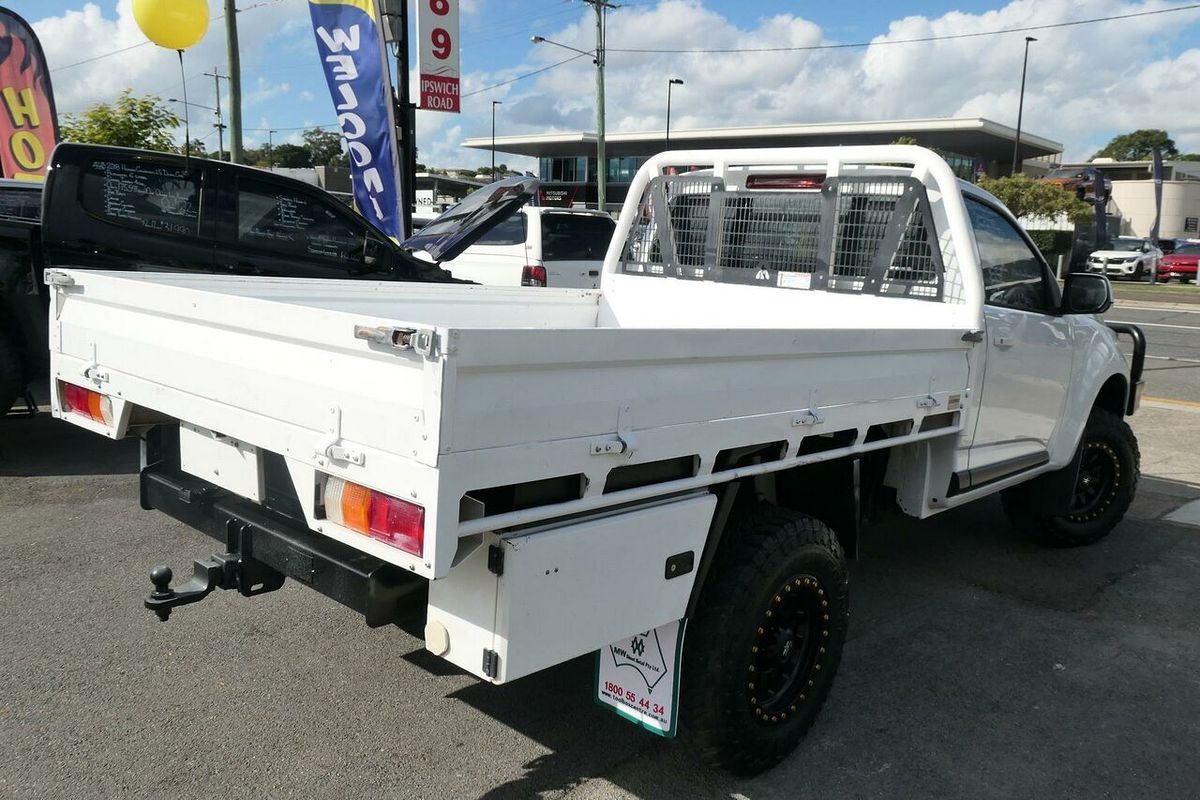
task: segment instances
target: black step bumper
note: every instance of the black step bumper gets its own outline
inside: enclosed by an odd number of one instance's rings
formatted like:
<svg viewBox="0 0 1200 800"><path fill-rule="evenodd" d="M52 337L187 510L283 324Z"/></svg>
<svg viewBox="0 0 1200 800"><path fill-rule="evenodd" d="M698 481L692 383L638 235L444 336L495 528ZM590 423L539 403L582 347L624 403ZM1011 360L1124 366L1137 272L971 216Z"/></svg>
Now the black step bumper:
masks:
<svg viewBox="0 0 1200 800"><path fill-rule="evenodd" d="M224 543L225 553L239 555L246 585L223 587L237 588L245 595L261 593L262 576L273 577L272 573L297 580L365 616L367 624L373 628L394 623L418 608L424 610L427 581L401 568L309 530L305 525L170 467L159 464L144 468L140 476L141 506L147 509L156 509Z"/></svg>

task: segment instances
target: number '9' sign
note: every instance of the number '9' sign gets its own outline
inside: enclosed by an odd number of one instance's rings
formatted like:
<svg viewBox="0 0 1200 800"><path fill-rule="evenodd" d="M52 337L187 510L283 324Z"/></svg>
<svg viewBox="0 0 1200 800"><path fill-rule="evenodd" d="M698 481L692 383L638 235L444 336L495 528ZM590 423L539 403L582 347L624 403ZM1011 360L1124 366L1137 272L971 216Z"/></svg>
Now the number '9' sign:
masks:
<svg viewBox="0 0 1200 800"><path fill-rule="evenodd" d="M443 27L434 27L430 33L430 41L432 45L432 53L438 60L446 60L450 55L453 49L452 35ZM429 0L429 6L431 13L437 16L448 16L451 9L450 0Z"/></svg>
<svg viewBox="0 0 1200 800"><path fill-rule="evenodd" d="M459 56L457 50L457 40L459 33L459 0L417 0L420 80L421 90L420 107L431 110L459 112Z"/></svg>

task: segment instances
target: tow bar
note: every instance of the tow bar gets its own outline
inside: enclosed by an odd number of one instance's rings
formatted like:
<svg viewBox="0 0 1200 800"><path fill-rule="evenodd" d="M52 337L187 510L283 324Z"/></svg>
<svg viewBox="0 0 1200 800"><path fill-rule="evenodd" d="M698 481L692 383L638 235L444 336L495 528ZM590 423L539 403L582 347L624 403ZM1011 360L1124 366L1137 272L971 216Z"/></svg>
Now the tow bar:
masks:
<svg viewBox="0 0 1200 800"><path fill-rule="evenodd" d="M169 586L174 574L168 566L160 565L151 570L150 577L155 589L146 598L143 604L165 622L174 608L202 600L215 589L239 589L243 595L251 596L279 589L284 584L285 576L257 562L245 560L237 553L213 554L204 560L195 560L191 579L175 589Z"/></svg>

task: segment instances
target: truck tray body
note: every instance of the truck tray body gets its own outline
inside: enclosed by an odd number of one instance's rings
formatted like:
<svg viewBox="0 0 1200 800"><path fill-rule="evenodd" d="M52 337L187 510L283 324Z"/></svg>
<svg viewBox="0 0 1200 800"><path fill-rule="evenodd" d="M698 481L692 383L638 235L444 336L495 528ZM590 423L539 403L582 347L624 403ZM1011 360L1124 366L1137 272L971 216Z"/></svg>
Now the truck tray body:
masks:
<svg viewBox="0 0 1200 800"><path fill-rule="evenodd" d="M712 484L720 452L777 442L780 464L800 457L804 437L846 432L829 454L879 446L868 435L888 425L888 446L929 437L925 417L955 412L933 435L953 436L961 429L956 410L969 384L968 351L960 329L713 329L597 327L603 311L597 292L275 279L61 270L52 276L59 290L51 311L53 376L113 397L118 423L110 428L72 414L72 421L117 438L150 411L183 421L211 437L188 436L190 447L212 447L211 457L192 452L188 464L229 464L231 446L253 477L255 449L283 455L312 528L430 578L446 576L460 551L459 539L501 527L596 510L653 494L658 483L682 490ZM425 554L415 557L321 519L319 491L326 475L336 475L426 508ZM556 480L579 490L534 507L487 507L488 490ZM250 498L246 477L227 467L222 474L197 475ZM393 331L418 331L416 349L392 344ZM636 465L671 461L671 469L638 475ZM53 413L67 414L56 390Z"/></svg>

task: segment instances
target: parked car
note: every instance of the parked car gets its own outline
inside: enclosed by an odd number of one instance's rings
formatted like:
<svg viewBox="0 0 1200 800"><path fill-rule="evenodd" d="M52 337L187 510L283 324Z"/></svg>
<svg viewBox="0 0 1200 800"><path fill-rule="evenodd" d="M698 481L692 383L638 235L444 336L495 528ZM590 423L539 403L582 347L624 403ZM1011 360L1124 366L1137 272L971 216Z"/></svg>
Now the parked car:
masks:
<svg viewBox="0 0 1200 800"><path fill-rule="evenodd" d="M45 290L41 282L43 267L40 228L42 181L0 180L0 416L9 410L34 375L45 375L48 362Z"/></svg>
<svg viewBox="0 0 1200 800"><path fill-rule="evenodd" d="M1180 242L1172 254L1164 256L1157 275L1158 280L1165 283L1172 279L1176 279L1181 283L1190 281L1196 284L1198 264L1200 260L1200 243L1184 243Z"/></svg>
<svg viewBox="0 0 1200 800"><path fill-rule="evenodd" d="M1146 238L1119 236L1104 243L1100 248L1089 255L1087 261L1087 270L1093 272L1102 272L1111 277L1118 277L1139 281L1156 273L1163 256L1162 251Z"/></svg>
<svg viewBox="0 0 1200 800"><path fill-rule="evenodd" d="M1056 168L1040 178L1041 182L1052 184L1075 194L1079 200L1091 200L1095 198L1095 181L1088 173L1087 169L1073 168ZM1112 184L1111 179L1104 177L1104 196L1111 196Z"/></svg>
<svg viewBox="0 0 1200 800"><path fill-rule="evenodd" d="M605 254L615 229L615 221L608 215L599 211L525 205L520 211L493 227L451 260L442 260L441 265L457 278L492 285L523 286L548 286L558 288L597 288Z"/></svg>

